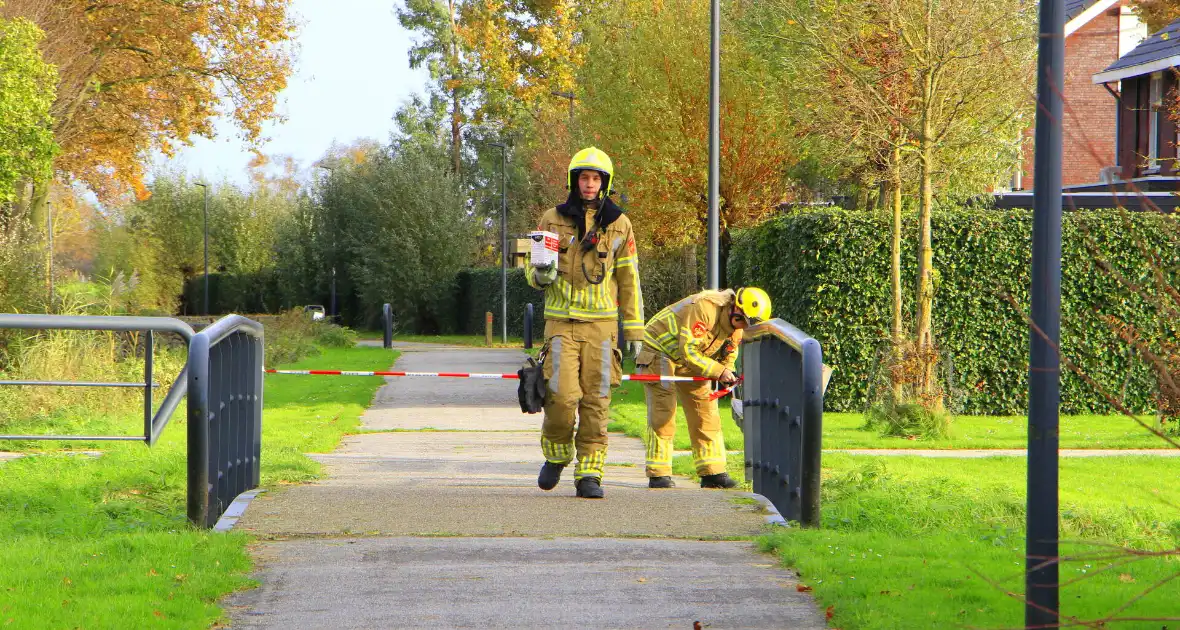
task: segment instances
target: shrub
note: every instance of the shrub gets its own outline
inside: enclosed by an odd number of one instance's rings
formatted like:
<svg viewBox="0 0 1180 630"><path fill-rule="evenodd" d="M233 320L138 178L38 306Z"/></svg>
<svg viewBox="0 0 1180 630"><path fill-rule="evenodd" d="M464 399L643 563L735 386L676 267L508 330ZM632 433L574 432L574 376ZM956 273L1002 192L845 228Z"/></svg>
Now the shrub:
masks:
<svg viewBox="0 0 1180 630"><path fill-rule="evenodd" d="M796 212L738 234L731 250L729 276L732 285L752 284L765 288L774 300L776 315L815 337L822 345L826 363L836 370L826 396L829 411L858 411L868 408L871 376L878 370L879 349L887 343L890 323L890 216L884 213L827 209ZM1014 414L1026 411L1029 331L1025 319L1029 302L1031 213L1019 210L943 209L934 215L934 264L936 272L934 336L952 363L957 387L962 388L961 412L977 414ZM1116 211L1072 211L1063 219L1062 349L1066 357L1107 390L1122 396L1126 406L1140 413L1155 409L1156 375L1102 318L1109 315L1134 325L1154 347L1177 334L1177 322L1151 306L1151 296L1132 291L1100 268L1099 260L1141 284L1152 275L1154 257L1174 288L1180 278L1180 244L1176 217L1151 213L1124 215ZM1076 374L1062 370L1061 407L1064 413L1105 413L1113 410L1107 400ZM913 313L914 255L903 256L904 312ZM909 216L904 236L910 252L915 241L916 221Z"/></svg>

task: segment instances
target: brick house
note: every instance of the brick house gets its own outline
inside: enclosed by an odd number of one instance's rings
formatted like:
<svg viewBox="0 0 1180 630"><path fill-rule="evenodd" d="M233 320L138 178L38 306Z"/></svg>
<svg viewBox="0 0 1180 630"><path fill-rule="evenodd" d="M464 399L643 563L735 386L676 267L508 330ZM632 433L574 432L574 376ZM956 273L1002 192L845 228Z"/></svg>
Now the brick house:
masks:
<svg viewBox="0 0 1180 630"><path fill-rule="evenodd" d="M1180 20L1176 20L1144 41L1120 59L1092 77L1092 82L1107 89L1117 96L1118 110L1116 165L1118 177L1142 190L1176 190L1180 168L1177 164L1177 124L1168 113L1175 103L1178 82L1175 68L1180 65Z"/></svg>
<svg viewBox="0 0 1180 630"><path fill-rule="evenodd" d="M1063 146L1062 183L1065 187L1097 183L1104 181L1103 169L1115 164L1118 109L1110 91L1093 80L1095 74L1102 72L1130 51L1147 36L1146 28L1131 11L1125 0L1066 0L1064 94L1065 104L1065 118L1063 124ZM1011 183L1011 190L1030 190L1033 185L1033 144L1034 130L1030 126L1025 135L1024 152L1019 170Z"/></svg>

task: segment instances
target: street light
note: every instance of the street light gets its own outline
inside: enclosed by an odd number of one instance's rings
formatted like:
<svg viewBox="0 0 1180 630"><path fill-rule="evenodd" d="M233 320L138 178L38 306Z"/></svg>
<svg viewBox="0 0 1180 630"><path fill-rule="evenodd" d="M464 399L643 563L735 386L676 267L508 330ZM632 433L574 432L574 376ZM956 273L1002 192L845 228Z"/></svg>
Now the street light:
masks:
<svg viewBox="0 0 1180 630"><path fill-rule="evenodd" d="M53 222L51 201L46 199L48 248L47 255L48 278L49 300L49 312L53 313L54 303L54 261L53 228Z"/></svg>
<svg viewBox="0 0 1180 630"><path fill-rule="evenodd" d="M208 200L209 188L207 184L198 182L194 184L203 188L204 196L203 227L204 238L204 315L208 316L210 311L209 302L209 285L208 262Z"/></svg>
<svg viewBox="0 0 1180 630"><path fill-rule="evenodd" d="M502 207L501 220L501 282L502 302L501 306L502 342L507 345L507 283L506 279L507 261L507 212L506 189L506 144L502 142L490 142L488 145L501 148L502 157L501 164L501 202Z"/></svg>
<svg viewBox="0 0 1180 630"><path fill-rule="evenodd" d="M719 0L711 0L709 127L708 219L707 224L707 287L715 290L720 288L719 269L719 177L720 163L719 156L720 140L719 136L720 48L720 15Z"/></svg>
<svg viewBox="0 0 1180 630"><path fill-rule="evenodd" d="M1060 341L1062 170L1063 63L1065 58L1065 4L1063 0L1049 0L1040 2L1037 89L1034 154L1034 206L1032 235L1028 437L1027 451L1025 625L1029 627L1053 627L1061 621L1059 614L1059 473Z"/></svg>
<svg viewBox="0 0 1180 630"><path fill-rule="evenodd" d="M334 322L337 316L336 310L336 267L335 263L336 259L336 231L333 224L332 235L332 262L331 267L330 290L329 316ZM333 176L336 168L339 166L339 160L335 159L324 158L313 164L313 166L326 170Z"/></svg>

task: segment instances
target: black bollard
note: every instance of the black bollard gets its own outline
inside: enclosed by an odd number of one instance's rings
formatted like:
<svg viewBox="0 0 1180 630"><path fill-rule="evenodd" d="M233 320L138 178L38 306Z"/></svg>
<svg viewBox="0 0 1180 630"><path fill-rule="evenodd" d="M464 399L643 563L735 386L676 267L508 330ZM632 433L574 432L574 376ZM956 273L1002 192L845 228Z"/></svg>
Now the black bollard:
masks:
<svg viewBox="0 0 1180 630"><path fill-rule="evenodd" d="M524 329L523 333L524 339L524 349L531 349L533 346L533 333L534 307L532 303L527 303L525 308L524 325Z"/></svg>
<svg viewBox="0 0 1180 630"><path fill-rule="evenodd" d="M383 306L383 347L386 349L392 349L392 309L390 303L385 303Z"/></svg>

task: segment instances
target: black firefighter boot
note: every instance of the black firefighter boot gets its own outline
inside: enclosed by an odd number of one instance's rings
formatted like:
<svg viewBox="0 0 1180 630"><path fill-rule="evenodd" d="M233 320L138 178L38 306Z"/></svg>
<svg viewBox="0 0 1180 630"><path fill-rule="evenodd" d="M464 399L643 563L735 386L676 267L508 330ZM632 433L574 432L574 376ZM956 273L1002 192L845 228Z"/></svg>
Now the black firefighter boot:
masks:
<svg viewBox="0 0 1180 630"><path fill-rule="evenodd" d="M540 471L538 478L538 487L547 491L553 489L558 484L562 472L565 466L564 464L557 464L546 461Z"/></svg>
<svg viewBox="0 0 1180 630"><path fill-rule="evenodd" d="M700 488L713 488L730 489L735 487L739 484L729 476L726 471L721 473L701 476Z"/></svg>
<svg viewBox="0 0 1180 630"><path fill-rule="evenodd" d="M588 498L597 499L604 498L604 492L601 486L600 479L596 477L589 476L576 480L576 496L582 498Z"/></svg>
<svg viewBox="0 0 1180 630"><path fill-rule="evenodd" d="M657 476L649 478L649 489L663 489L676 487L671 476Z"/></svg>

